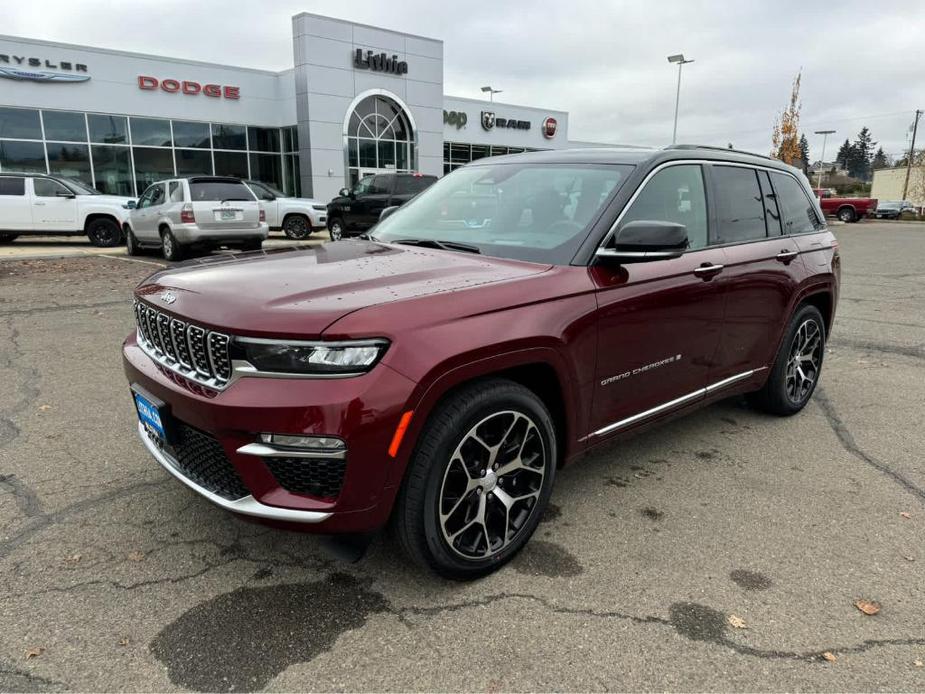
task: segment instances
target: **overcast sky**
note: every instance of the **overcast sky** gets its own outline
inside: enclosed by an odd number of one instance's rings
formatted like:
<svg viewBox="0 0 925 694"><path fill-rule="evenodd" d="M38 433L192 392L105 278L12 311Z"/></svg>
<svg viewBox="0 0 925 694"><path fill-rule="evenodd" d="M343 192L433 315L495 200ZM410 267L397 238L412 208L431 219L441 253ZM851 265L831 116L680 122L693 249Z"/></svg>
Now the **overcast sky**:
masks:
<svg viewBox="0 0 925 694"><path fill-rule="evenodd" d="M802 67L802 127L808 134L813 159L820 155L821 139L812 130L836 129L825 157L830 160L837 144L867 125L887 152L898 157L907 147L914 109L925 106L925 50L920 1L737 2L574 0L460 0L262 0L245 2L240 0L34 0L3 4L1 33L250 67L282 70L292 66L291 16L303 10L444 40L445 94L481 98L480 86L488 84L504 90L498 101L570 111L570 139L662 146L670 142L677 72L665 57L680 51L696 62L684 67L678 141L726 145L768 153L774 116L787 104L792 79Z"/></svg>

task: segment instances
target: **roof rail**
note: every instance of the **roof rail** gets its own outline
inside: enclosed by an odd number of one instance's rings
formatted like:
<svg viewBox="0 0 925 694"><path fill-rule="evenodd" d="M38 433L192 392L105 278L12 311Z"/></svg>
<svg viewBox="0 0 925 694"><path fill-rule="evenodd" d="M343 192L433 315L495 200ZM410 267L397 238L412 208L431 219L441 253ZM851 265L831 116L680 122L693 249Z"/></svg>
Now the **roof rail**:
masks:
<svg viewBox="0 0 925 694"><path fill-rule="evenodd" d="M676 144L663 147L664 150L670 150L674 149L681 150L689 150L702 149L723 152L730 152L763 158L769 160L780 161L769 156L747 151L724 147L692 144Z"/></svg>

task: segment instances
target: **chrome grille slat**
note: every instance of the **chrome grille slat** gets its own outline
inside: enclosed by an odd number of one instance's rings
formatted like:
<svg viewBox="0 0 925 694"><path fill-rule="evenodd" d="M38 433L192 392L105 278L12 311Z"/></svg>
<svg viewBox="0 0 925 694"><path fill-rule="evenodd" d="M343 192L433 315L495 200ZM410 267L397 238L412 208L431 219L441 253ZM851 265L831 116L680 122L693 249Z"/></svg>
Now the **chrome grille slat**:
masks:
<svg viewBox="0 0 925 694"><path fill-rule="evenodd" d="M163 366L191 380L219 389L225 387L231 379L232 371L229 349L231 339L228 335L191 324L162 312L137 300L134 309L139 345L150 357Z"/></svg>

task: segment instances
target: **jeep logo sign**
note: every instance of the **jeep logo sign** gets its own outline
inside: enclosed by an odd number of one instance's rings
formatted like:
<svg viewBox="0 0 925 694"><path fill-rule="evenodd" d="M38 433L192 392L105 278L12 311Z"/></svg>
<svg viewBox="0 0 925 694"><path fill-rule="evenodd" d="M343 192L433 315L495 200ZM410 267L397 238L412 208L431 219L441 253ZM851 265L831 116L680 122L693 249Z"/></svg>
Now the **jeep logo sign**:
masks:
<svg viewBox="0 0 925 694"><path fill-rule="evenodd" d="M403 75L408 73L408 66L407 62L399 60L397 55L393 54L390 58L386 53L375 54L370 50L365 51L365 56L362 49L356 49L353 55L353 64L356 69L371 70L371 71L391 73L397 75Z"/></svg>
<svg viewBox="0 0 925 694"><path fill-rule="evenodd" d="M467 123L468 118L466 112L449 111L443 110L443 120L444 124L455 125L457 129L463 128Z"/></svg>

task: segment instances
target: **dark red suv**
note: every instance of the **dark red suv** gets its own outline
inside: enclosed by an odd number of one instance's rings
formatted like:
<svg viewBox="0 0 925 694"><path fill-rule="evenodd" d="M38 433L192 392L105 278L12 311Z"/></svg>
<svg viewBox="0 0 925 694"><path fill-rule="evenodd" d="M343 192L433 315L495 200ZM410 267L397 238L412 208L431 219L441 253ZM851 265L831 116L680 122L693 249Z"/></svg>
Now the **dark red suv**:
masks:
<svg viewBox="0 0 925 694"><path fill-rule="evenodd" d="M333 242L317 248L206 260L156 273L136 289L137 330L124 343L124 360L139 416L138 434L152 455L176 478L220 507L274 524L322 533L367 532L390 522L401 545L413 559L447 576L462 578L485 574L506 562L529 540L547 503L557 469L613 437L743 392L767 412L788 416L802 410L817 384L839 291L839 248L802 173L777 161L727 150L679 146L665 150L576 150L484 159L455 171L380 222L366 239Z"/></svg>

